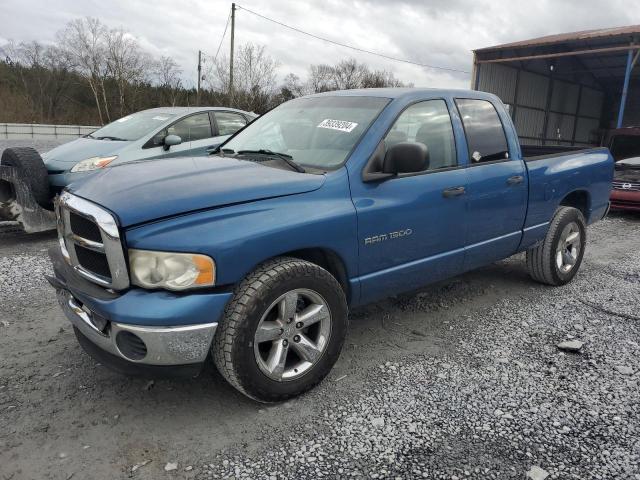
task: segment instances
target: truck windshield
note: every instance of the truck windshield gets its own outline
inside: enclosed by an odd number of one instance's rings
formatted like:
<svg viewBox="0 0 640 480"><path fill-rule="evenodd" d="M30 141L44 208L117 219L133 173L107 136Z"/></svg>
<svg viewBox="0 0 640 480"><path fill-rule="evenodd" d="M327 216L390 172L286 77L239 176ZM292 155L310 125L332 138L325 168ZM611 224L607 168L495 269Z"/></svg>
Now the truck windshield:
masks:
<svg viewBox="0 0 640 480"><path fill-rule="evenodd" d="M137 140L147 134L151 133L167 121L176 115L172 113L165 113L142 111L121 118L91 133L88 137L93 139L123 141L132 141Z"/></svg>
<svg viewBox="0 0 640 480"><path fill-rule="evenodd" d="M324 96L322 97L300 98L286 102L257 119L224 145L223 152L234 153L245 151L267 150L287 155L297 164L323 170L329 170L339 167L345 160L362 135L390 100L385 98L349 96Z"/></svg>

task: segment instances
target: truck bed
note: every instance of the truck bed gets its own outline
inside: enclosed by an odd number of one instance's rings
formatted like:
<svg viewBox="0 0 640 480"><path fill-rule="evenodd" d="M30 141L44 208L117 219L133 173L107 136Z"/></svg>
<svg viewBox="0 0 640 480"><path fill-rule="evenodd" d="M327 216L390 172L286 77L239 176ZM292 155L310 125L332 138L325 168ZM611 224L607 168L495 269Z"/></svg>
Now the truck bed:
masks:
<svg viewBox="0 0 640 480"><path fill-rule="evenodd" d="M608 149L602 147L586 149L577 149L573 147L540 147L522 146L522 152L529 177L529 202L521 248L525 249L544 237L549 223L558 204L570 196L579 203L588 224L598 220L607 212L614 164Z"/></svg>
<svg viewBox="0 0 640 480"><path fill-rule="evenodd" d="M525 161L532 161L551 156L558 157L556 156L571 154L579 152L592 150L594 148L586 148L573 146L551 145L521 145L521 152Z"/></svg>

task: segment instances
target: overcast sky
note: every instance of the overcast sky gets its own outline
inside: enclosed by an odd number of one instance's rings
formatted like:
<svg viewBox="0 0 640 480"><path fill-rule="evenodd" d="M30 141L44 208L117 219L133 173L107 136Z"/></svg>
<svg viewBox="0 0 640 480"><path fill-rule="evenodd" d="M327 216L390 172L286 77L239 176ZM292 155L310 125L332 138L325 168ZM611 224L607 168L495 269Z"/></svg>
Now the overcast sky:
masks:
<svg viewBox="0 0 640 480"><path fill-rule="evenodd" d="M240 0L238 4L261 14L321 36L369 50L422 63L471 71L472 49L551 34L640 23L640 9L631 7L631 0L513 0L362 0ZM170 55L181 65L186 83L193 85L196 77L197 53L199 49L213 55L219 45L232 2L217 0L47 0L0 0L0 44L7 40L53 42L56 32L70 20L84 16L96 16L110 27L122 27L134 34L144 48L156 56ZM310 63L334 63L351 56L375 68L392 71L400 80L420 86L447 87L468 87L469 75L409 65L354 51L305 36L259 18L240 9L236 16L236 44L248 42L265 45L269 54L279 62L279 79L291 71L304 79ZM222 48L229 52L228 32Z"/></svg>

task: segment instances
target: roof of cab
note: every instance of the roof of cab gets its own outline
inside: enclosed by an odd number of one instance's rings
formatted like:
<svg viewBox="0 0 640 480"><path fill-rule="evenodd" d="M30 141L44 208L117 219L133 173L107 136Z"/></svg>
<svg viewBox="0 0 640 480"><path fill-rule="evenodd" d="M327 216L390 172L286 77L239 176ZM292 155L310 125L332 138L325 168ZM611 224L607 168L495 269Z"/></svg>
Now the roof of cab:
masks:
<svg viewBox="0 0 640 480"><path fill-rule="evenodd" d="M370 88L364 89L341 90L324 92L310 95L307 97L338 96L359 96L376 97L394 99L399 99L406 98L410 99L427 97L428 98L443 96L447 96L466 98L474 98L497 99L495 95L488 93L479 91L464 89L415 88Z"/></svg>

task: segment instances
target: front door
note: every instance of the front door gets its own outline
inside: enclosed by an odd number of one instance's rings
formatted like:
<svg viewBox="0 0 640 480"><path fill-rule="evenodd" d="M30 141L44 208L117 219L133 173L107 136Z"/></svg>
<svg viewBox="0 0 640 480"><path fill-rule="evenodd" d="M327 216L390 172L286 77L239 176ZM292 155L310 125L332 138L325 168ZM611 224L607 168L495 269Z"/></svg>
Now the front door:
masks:
<svg viewBox="0 0 640 480"><path fill-rule="evenodd" d="M352 197L358 220L359 266L362 304L393 294L418 288L424 285L459 273L463 267L466 213L465 206L466 170L459 167L453 130L449 112L445 100L435 99L413 104L402 112L384 139L385 149L398 142L418 142L426 144L429 154L429 163L427 169L417 174L406 174L375 183L352 182Z"/></svg>
<svg viewBox="0 0 640 480"><path fill-rule="evenodd" d="M468 223L464 269L469 270L507 257L515 253L520 243L526 212L528 190L525 166L522 160L511 155L504 129L496 109L490 101L477 99L455 99L462 120L468 147L469 163L467 181Z"/></svg>
<svg viewBox="0 0 640 480"><path fill-rule="evenodd" d="M215 132L208 112L200 112L181 119L156 134L143 149L145 153L145 158L166 158L190 156L199 156L206 155L208 150L212 145L216 145L222 143L214 136ZM180 137L182 141L180 144L171 146L168 150L165 150L162 141L168 135L176 135Z"/></svg>

